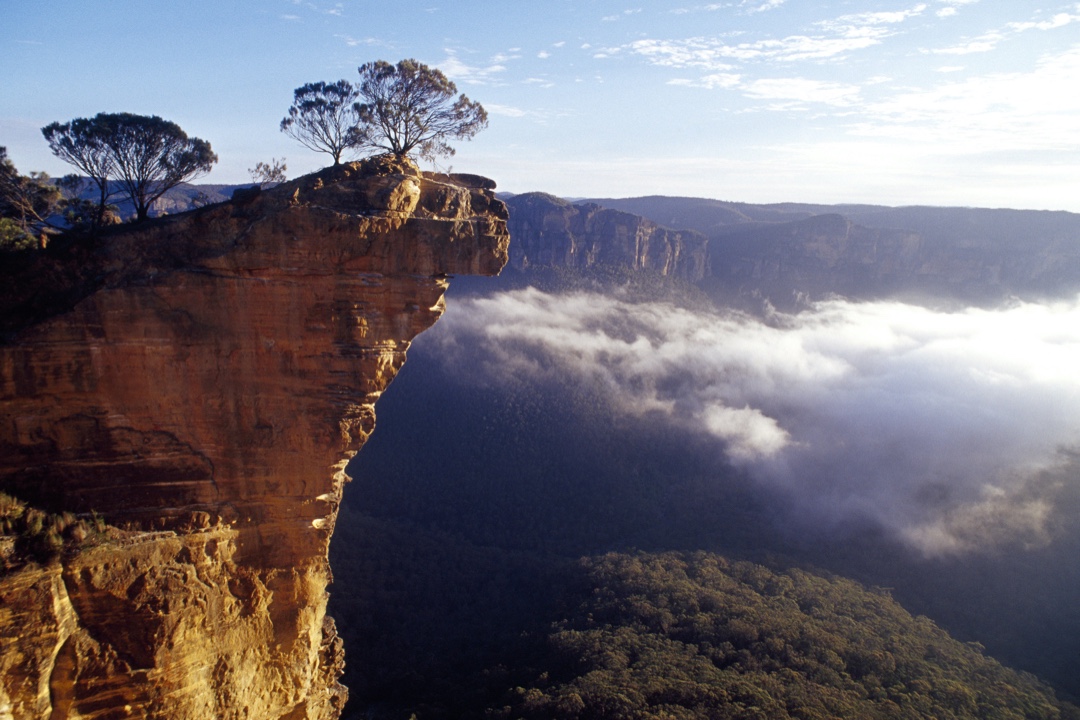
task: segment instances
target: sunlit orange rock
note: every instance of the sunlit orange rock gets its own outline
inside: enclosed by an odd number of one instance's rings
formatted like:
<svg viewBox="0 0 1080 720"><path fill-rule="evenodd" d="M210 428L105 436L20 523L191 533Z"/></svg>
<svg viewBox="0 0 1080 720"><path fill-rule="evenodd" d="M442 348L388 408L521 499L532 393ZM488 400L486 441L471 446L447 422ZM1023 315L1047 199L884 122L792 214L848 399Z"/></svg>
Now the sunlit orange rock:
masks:
<svg viewBox="0 0 1080 720"><path fill-rule="evenodd" d="M344 656L326 608L327 551L345 478L343 469L375 427L374 403L402 365L411 340L439 318L450 274L497 274L507 259L506 209L483 178L422 174L410 162L379 158L324 170L266 191L241 193L231 202L122 229L81 253L78 267L41 270L52 286L37 295L21 285L0 343L0 489L47 512L99 513L112 526L48 563L22 560L13 541L0 545L6 569L0 579L0 718L334 718L347 693L338 682Z"/></svg>

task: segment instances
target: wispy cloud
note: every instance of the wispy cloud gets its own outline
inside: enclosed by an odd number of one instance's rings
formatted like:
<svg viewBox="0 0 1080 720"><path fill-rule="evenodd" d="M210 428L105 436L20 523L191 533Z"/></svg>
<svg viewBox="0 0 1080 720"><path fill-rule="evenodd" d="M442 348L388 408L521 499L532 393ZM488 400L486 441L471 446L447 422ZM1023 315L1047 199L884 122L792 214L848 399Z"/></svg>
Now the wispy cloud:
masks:
<svg viewBox="0 0 1080 720"><path fill-rule="evenodd" d="M824 27L847 28L871 25L882 25L902 23L906 20L923 14L928 6L924 4L919 4L909 9L897 11L887 11L858 13L841 16L833 20L823 21L817 23Z"/></svg>
<svg viewBox="0 0 1080 720"><path fill-rule="evenodd" d="M334 37L341 39L345 42L347 46L354 47L363 45L370 46L387 45L384 41L373 37L357 38L344 34L336 34Z"/></svg>
<svg viewBox="0 0 1080 720"><path fill-rule="evenodd" d="M1058 13L1049 20L1043 21L1013 22L1007 25L1007 29L1017 32L1022 32L1033 29L1040 30L1052 30L1069 25L1080 20L1080 14L1062 13ZM1080 5L1078 5L1078 10L1080 10Z"/></svg>
<svg viewBox="0 0 1080 720"><path fill-rule="evenodd" d="M1075 87L1080 77L1080 45L1065 52L1043 56L1031 72L990 74L968 78L962 81L944 83L928 89L900 93L886 100L868 104L865 109L866 121L855 126L855 132L863 135L894 138L937 145L952 152L986 152L990 149L1001 151L1011 149L1076 150L1075 120L1080 114L1080 95L1061 89Z"/></svg>
<svg viewBox="0 0 1080 720"><path fill-rule="evenodd" d="M740 5L746 8L746 12L751 14L756 13L769 11L779 7L784 4L785 0L743 0ZM717 9L715 5L709 9Z"/></svg>
<svg viewBox="0 0 1080 720"><path fill-rule="evenodd" d="M495 103L485 102L484 107L491 115L514 119L526 119L534 121L540 124L544 124L556 117L561 117L560 113L545 110L529 109Z"/></svg>
<svg viewBox="0 0 1080 720"><path fill-rule="evenodd" d="M733 73L714 73L695 78L677 78L669 80L667 84L680 86L695 87L699 87L708 89L725 88L731 88L736 87L740 84L741 76Z"/></svg>
<svg viewBox="0 0 1080 720"><path fill-rule="evenodd" d="M622 46L605 48L597 53L595 57L611 57L623 51L641 56L656 65L677 68L699 68L710 71L731 70L731 62L772 61L787 63L812 60L830 60L842 58L849 53L878 45L895 32L891 27L924 13L927 8L926 4L919 4L902 11L851 14L815 24L821 33L809 35L791 35L781 38L766 38L748 42L732 43L721 37L700 36L683 39L641 39Z"/></svg>
<svg viewBox="0 0 1080 720"><path fill-rule="evenodd" d="M634 8L632 9L626 9L621 12L623 13L614 14L602 17L601 20L605 22L614 22L619 20L626 16L642 13L642 8Z"/></svg>
<svg viewBox="0 0 1080 720"><path fill-rule="evenodd" d="M507 67L500 62L496 61L489 64L480 66L467 64L458 57L455 50L446 48L447 57L437 65L448 77L455 81L473 85L501 85L506 83L501 78Z"/></svg>
<svg viewBox="0 0 1080 720"><path fill-rule="evenodd" d="M958 14L960 6L962 6L976 3L979 0L938 0L939 3L947 6L936 10L936 15L940 17L950 17Z"/></svg>
<svg viewBox="0 0 1080 720"><path fill-rule="evenodd" d="M485 103L485 109L491 114L514 118L520 118L528 116L528 112L519 108L495 103Z"/></svg>
<svg viewBox="0 0 1080 720"><path fill-rule="evenodd" d="M681 40L665 40L647 39L639 40L617 48L606 48L598 53L597 57L609 57L623 51L642 56L655 65L676 68L699 68L711 71L732 69L731 62L771 61L786 62L833 59L855 50L867 48L880 43L887 32L869 28L848 29L839 35L827 36L791 36L780 39L766 39L735 44L730 44L719 38L698 37Z"/></svg>
<svg viewBox="0 0 1080 720"><path fill-rule="evenodd" d="M1048 20L1037 20L1006 23L1002 28L994 30L966 39L960 43L942 48L933 49L928 51L935 54L956 55L962 55L988 52L996 49L999 44L1011 36L1032 30L1045 31L1055 30L1080 21L1080 5L1076 6L1077 13L1058 13Z"/></svg>

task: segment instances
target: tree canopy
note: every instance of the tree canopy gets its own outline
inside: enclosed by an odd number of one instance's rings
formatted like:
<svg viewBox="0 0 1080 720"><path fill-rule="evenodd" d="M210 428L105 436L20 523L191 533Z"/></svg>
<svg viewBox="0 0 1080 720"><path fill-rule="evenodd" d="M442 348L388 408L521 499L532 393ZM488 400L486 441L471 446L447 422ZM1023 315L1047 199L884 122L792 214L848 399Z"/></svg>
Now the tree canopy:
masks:
<svg viewBox="0 0 1080 720"><path fill-rule="evenodd" d="M67 123L52 123L41 130L54 154L89 175L98 187L101 198L99 212L103 213L109 190L109 180L115 179L135 207L137 220L146 219L153 203L170 189L208 172L218 158L207 141L197 138L189 138L179 125L156 116L143 116L130 113L100 113L92 119L78 118Z"/></svg>
<svg viewBox="0 0 1080 720"><path fill-rule="evenodd" d="M359 95L355 87L347 79L332 83L317 82L304 85L294 91L294 100L280 126L281 131L313 150L330 154L334 160L334 165L340 164L343 153L363 146L363 139L357 130L360 118L356 105Z"/></svg>
<svg viewBox="0 0 1080 720"><path fill-rule="evenodd" d="M441 72L410 58L393 65L382 60L359 66L360 81L358 89L363 102L357 105L360 121L359 131L365 146L404 156L416 150L421 157L429 158L454 155L455 150L447 142L452 139L469 139L487 126L487 113L479 103L470 100L463 94L456 97L457 87Z"/></svg>
<svg viewBox="0 0 1080 720"><path fill-rule="evenodd" d="M53 153L73 166L90 179L97 189L99 197L95 222L98 225L102 224L110 194L109 178L115 171L115 161L109 148L105 141L105 129L97 118L78 118L65 123L53 122L41 130Z"/></svg>
<svg viewBox="0 0 1080 720"><path fill-rule="evenodd" d="M469 139L487 126L487 113L480 104L470 100L463 94L456 96L457 88L442 72L407 58L395 65L381 60L359 66L360 81L355 85L346 80L330 83L319 82L307 84L294 90L294 100L280 126L281 130L312 150L330 154L337 166L348 151L389 152L401 157L414 153L426 159L453 155L455 151L448 141Z"/></svg>

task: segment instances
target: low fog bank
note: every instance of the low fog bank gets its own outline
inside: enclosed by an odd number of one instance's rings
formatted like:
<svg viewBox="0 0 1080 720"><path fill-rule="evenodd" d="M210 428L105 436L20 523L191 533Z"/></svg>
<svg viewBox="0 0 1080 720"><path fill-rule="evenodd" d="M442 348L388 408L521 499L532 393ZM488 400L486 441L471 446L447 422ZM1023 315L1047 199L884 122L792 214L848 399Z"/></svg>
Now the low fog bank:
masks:
<svg viewBox="0 0 1080 720"><path fill-rule="evenodd" d="M1080 445L1080 298L1044 305L1018 303L1001 309L945 312L894 302L855 303L839 300L817 303L799 314L774 313L765 320L730 311L693 311L662 303L632 303L592 293L552 294L528 288L483 297L457 298L425 342L450 366L474 381L509 386L521 381L584 384L622 413L716 442L718 462L731 462L797 509L799 524L825 529L870 522L927 556L944 557L1011 546L1033 549L1049 544L1071 516L1065 508L1076 495L1076 456L1071 449Z"/></svg>

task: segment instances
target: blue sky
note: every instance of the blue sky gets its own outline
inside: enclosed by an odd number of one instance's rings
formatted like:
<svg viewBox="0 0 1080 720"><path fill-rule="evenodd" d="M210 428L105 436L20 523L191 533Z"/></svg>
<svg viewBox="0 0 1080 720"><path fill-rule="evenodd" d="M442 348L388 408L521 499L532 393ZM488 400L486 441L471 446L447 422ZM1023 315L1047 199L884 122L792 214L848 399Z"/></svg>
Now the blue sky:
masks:
<svg viewBox="0 0 1080 720"><path fill-rule="evenodd" d="M463 92L489 109L491 126L441 165L489 176L508 192L542 190L564 196L686 195L752 202L856 202L1062 209L1080 212L1080 3L1043 0L765 0L618 2L608 0L386 1L356 0L3 0L0 9L0 138L20 170L65 174L69 168L51 155L39 132L46 123L109 111L161 115L211 143L221 162L202 182L243 182L257 161L286 156L290 177L327 165L328 157L307 150L277 130L296 86L319 80L355 79L359 63L412 57L444 70Z"/></svg>

